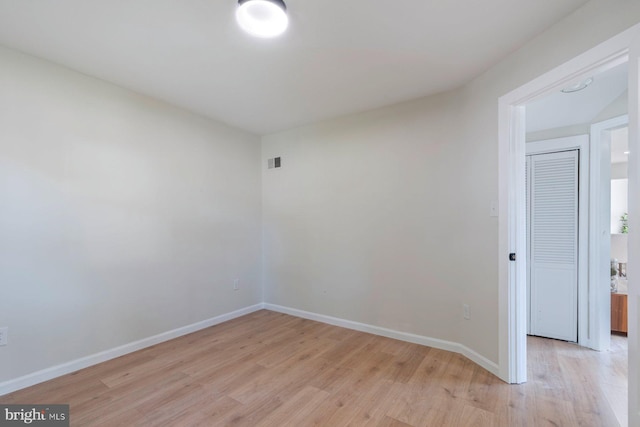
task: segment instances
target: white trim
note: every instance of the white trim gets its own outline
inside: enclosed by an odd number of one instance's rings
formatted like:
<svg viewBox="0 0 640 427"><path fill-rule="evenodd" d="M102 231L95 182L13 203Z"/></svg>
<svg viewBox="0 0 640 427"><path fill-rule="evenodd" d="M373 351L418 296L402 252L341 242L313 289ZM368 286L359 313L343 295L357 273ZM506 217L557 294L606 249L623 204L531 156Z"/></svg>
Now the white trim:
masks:
<svg viewBox="0 0 640 427"><path fill-rule="evenodd" d="M338 318L268 303L261 303L228 313L149 337L111 349L42 370L14 379L0 383L0 396L46 381L143 349L185 335L234 319L259 310L265 309L328 324L422 345L436 348L461 354L493 374L498 376L498 365L478 353L459 343L393 330L381 327Z"/></svg>
<svg viewBox="0 0 640 427"><path fill-rule="evenodd" d="M591 166L590 189L591 194L589 235L593 237L590 241L589 256L589 273L590 283L608 283L610 276L610 186L611 152L610 141L601 139L604 131L628 125L628 115L623 115L615 118L592 124L590 129L591 147ZM608 350L610 346L610 312L610 291L608 286L592 286L589 290L589 312L594 314L590 318L590 348L600 351Z"/></svg>
<svg viewBox="0 0 640 427"><path fill-rule="evenodd" d="M639 227L640 221L640 120L640 31L631 43L629 67L629 111L629 175L628 202L629 224L635 224L634 228L630 228L628 238L628 269L627 273L628 281L628 383L629 387L628 412L628 426L640 426L640 367L638 361L640 357L640 318L639 314L640 294L640 249Z"/></svg>
<svg viewBox="0 0 640 427"><path fill-rule="evenodd" d="M459 343L424 336L405 332L398 331L386 328L334 317L268 303L264 303L265 309L290 315L320 322L332 325L395 339L421 345L436 348L461 354L475 363L497 376L498 374L498 365L478 353Z"/></svg>
<svg viewBox="0 0 640 427"><path fill-rule="evenodd" d="M499 249L498 257L499 275L499 377L508 383L522 383L527 381L527 370L526 361L527 349L526 332L527 328L526 267L526 239L517 239L526 234L526 206L524 186L525 180L526 146L525 107L509 104L509 98L502 97L499 101ZM514 263L507 257L511 253L521 254ZM515 286L518 282L524 286Z"/></svg>
<svg viewBox="0 0 640 427"><path fill-rule="evenodd" d="M525 247L525 226L524 173L524 104L590 75L607 70L628 60L629 48L635 35L640 29L640 23L567 62L499 98L498 106L499 146L499 243L498 247L499 289L499 370L501 378L510 383L518 383L526 381L526 311L526 286L522 285L526 282L526 261L522 255L514 262L508 262L508 254L512 252L523 254Z"/></svg>
<svg viewBox="0 0 640 427"><path fill-rule="evenodd" d="M548 153L566 150L579 150L579 171L578 222L578 316L578 344L582 346L591 347L592 343L589 338L590 326L593 322L593 316L589 316L590 295L589 290L589 249L590 213L589 208L593 187L589 187L590 170L590 141L588 135L573 136L530 142L526 143L526 154L530 155Z"/></svg>
<svg viewBox="0 0 640 427"><path fill-rule="evenodd" d="M576 149L585 150L588 158L589 139L588 135L578 135L573 136L527 142L525 147L526 155L531 155L549 153L560 151L572 150ZM582 155L580 160L583 160Z"/></svg>
<svg viewBox="0 0 640 427"><path fill-rule="evenodd" d="M263 309L265 304L259 303L205 320L149 337L114 348L45 369L0 383L0 396L46 381L119 357L157 344L213 326L245 315Z"/></svg>

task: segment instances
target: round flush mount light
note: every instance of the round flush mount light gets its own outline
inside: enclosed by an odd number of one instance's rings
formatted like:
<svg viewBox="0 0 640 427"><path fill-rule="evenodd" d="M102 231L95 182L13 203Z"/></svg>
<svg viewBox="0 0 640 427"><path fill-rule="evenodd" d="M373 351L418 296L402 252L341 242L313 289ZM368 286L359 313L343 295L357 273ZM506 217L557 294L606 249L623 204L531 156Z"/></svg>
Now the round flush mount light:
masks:
<svg viewBox="0 0 640 427"><path fill-rule="evenodd" d="M593 76L577 83L570 85L566 87L561 90L563 93L570 93L577 92L584 89L594 82Z"/></svg>
<svg viewBox="0 0 640 427"><path fill-rule="evenodd" d="M288 17L286 11L286 6L283 0L239 0L236 12L236 20L241 28L250 34L257 37L268 38L275 37L283 33L288 28Z"/></svg>

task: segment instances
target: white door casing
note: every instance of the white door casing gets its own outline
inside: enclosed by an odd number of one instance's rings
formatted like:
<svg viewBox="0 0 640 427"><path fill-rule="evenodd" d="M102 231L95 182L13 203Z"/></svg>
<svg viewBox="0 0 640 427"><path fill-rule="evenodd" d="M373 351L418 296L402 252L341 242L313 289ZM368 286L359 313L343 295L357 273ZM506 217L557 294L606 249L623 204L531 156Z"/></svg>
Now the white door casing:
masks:
<svg viewBox="0 0 640 427"><path fill-rule="evenodd" d="M527 154L526 158L525 173L525 179L526 199L525 203L526 211L526 230L527 228L526 245L526 272L527 276L526 281L526 292L527 304L526 302L527 312L526 316L527 322L527 334L532 335L531 322L531 174L532 176L531 167L531 159L532 155Z"/></svg>
<svg viewBox="0 0 640 427"><path fill-rule="evenodd" d="M599 351L605 351L610 348L611 314L610 275L610 200L611 178L611 155L610 130L628 125L628 115L618 117L593 124L590 130L591 145L590 156L591 175L590 180L590 203L589 214L591 219L589 249L589 279L594 285L589 287L589 302L588 307L590 326L589 347Z"/></svg>
<svg viewBox="0 0 640 427"><path fill-rule="evenodd" d="M628 206L629 210L628 261L627 277L628 281L628 352L629 416L629 426L640 426L640 351L639 347L640 335L640 318L638 312L640 301L640 143L639 139L640 133L640 31L636 31L630 46L629 59L629 152L629 183Z"/></svg>

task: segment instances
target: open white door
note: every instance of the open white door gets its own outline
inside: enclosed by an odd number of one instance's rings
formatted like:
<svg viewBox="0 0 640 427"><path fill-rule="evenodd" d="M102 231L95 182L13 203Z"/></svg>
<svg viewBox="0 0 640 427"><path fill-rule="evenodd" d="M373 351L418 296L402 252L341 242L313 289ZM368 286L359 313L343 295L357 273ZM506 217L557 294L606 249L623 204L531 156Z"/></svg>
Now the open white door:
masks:
<svg viewBox="0 0 640 427"><path fill-rule="evenodd" d="M640 81L640 34L636 34L631 44L629 56L629 192L628 202L630 230L628 240L628 319L628 344L629 376L628 380L629 388L629 426L640 426L640 353L638 345L640 340L640 319L638 315L638 308L640 301L640 144L639 140L640 114Z"/></svg>

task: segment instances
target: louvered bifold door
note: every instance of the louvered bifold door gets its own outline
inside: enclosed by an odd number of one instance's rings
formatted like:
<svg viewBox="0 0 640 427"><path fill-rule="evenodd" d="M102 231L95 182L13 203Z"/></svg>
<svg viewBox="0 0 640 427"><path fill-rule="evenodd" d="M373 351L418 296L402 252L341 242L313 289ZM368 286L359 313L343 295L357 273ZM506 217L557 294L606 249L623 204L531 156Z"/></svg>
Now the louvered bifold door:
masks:
<svg viewBox="0 0 640 427"><path fill-rule="evenodd" d="M578 150L529 156L530 174L529 194L530 210L530 296L531 334L546 337L577 342L578 226Z"/></svg>

